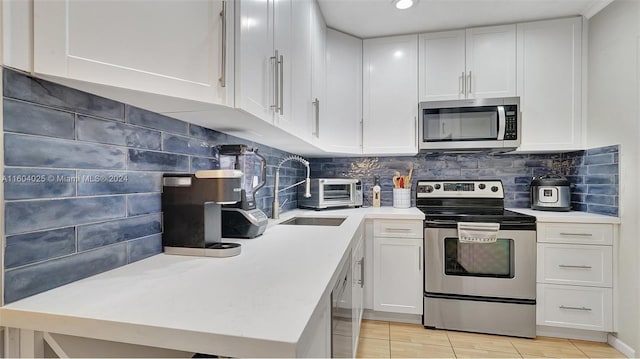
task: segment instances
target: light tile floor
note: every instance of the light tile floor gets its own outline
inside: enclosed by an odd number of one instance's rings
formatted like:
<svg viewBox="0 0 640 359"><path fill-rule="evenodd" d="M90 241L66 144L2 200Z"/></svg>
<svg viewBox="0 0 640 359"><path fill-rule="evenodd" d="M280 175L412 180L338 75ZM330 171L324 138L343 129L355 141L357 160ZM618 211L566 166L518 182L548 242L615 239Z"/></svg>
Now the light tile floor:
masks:
<svg viewBox="0 0 640 359"><path fill-rule="evenodd" d="M606 343L602 343L544 337L538 337L534 339L528 339L491 335L439 330L429 330L418 324L409 324L380 321L363 320L359 340L357 358L536 358L625 358L625 356Z"/></svg>

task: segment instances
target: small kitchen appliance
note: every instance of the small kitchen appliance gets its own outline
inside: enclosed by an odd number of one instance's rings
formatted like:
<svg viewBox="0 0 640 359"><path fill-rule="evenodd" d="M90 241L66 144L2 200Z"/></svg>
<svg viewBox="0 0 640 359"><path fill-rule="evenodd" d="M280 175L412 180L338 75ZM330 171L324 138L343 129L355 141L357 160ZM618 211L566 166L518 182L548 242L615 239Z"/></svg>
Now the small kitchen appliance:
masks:
<svg viewBox="0 0 640 359"><path fill-rule="evenodd" d="M416 189L416 206L425 213L424 231L424 308L423 323L425 327L535 338L536 332L536 218L504 209L504 192L501 180L457 180L449 181L419 180Z"/></svg>
<svg viewBox="0 0 640 359"><path fill-rule="evenodd" d="M266 182L266 159L254 148L250 148L245 145L240 144L238 145L219 145L218 149L220 157L221 167L230 169L239 170L243 173L241 184L241 200L236 203L230 204L224 204L222 207L222 236L229 238L254 238L264 233L268 223L268 218L264 212L256 207L256 201L255 196L256 192L264 186ZM244 174L257 172L260 171L260 176L249 176Z"/></svg>
<svg viewBox="0 0 640 359"><path fill-rule="evenodd" d="M533 209L547 211L570 211L571 207L571 186L569 181L563 176L552 174L540 176L534 177L531 183L531 208Z"/></svg>
<svg viewBox="0 0 640 359"><path fill-rule="evenodd" d="M306 197L304 188L298 187L297 203L299 208L309 208L318 210L323 209L345 207L361 207L363 204L363 194L361 181L357 179L341 178L316 178L311 180L310 191L312 197Z"/></svg>
<svg viewBox="0 0 640 359"><path fill-rule="evenodd" d="M234 170L206 170L198 171L194 174L167 174L163 176L163 191L161 196L163 216L163 229L162 240L165 254L201 256L226 257L240 254L240 243L222 243L221 205L235 203L241 200L241 184L242 172Z"/></svg>
<svg viewBox="0 0 640 359"><path fill-rule="evenodd" d="M510 97L508 98L489 98L469 100L435 101L423 102L419 103L419 149L436 152L477 150L486 149L498 152L507 152L513 150L521 144L521 122L520 101L519 97Z"/></svg>

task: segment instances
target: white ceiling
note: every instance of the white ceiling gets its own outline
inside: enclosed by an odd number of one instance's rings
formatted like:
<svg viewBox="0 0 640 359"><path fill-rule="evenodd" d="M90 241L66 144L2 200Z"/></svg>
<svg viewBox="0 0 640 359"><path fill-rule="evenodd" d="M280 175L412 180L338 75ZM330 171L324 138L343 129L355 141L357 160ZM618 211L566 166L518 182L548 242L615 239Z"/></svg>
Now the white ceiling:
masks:
<svg viewBox="0 0 640 359"><path fill-rule="evenodd" d="M413 33L519 22L577 15L582 15L589 18L614 0L417 0L417 4L407 10L397 10L392 4L392 0L318 0L320 7L328 26L361 38Z"/></svg>

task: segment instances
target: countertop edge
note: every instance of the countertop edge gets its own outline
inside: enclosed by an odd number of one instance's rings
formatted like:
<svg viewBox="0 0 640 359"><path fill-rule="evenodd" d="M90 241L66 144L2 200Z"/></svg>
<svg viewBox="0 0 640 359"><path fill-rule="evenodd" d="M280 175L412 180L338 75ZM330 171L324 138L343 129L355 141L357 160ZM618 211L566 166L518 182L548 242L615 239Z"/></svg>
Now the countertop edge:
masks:
<svg viewBox="0 0 640 359"><path fill-rule="evenodd" d="M578 211L559 212L534 210L526 208L507 208L508 210L519 213L528 215L535 216L538 223L580 223L603 224L620 224L622 220L618 217L608 216Z"/></svg>

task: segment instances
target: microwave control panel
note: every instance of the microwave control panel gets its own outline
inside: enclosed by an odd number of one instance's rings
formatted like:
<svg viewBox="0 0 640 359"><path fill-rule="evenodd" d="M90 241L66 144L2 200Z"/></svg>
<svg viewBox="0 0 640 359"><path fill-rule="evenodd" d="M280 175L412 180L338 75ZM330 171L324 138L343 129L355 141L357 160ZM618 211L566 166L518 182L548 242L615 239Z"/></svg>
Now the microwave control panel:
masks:
<svg viewBox="0 0 640 359"><path fill-rule="evenodd" d="M517 140L518 127L517 122L517 116L518 110L516 105L506 105L505 108L505 131L504 140Z"/></svg>

